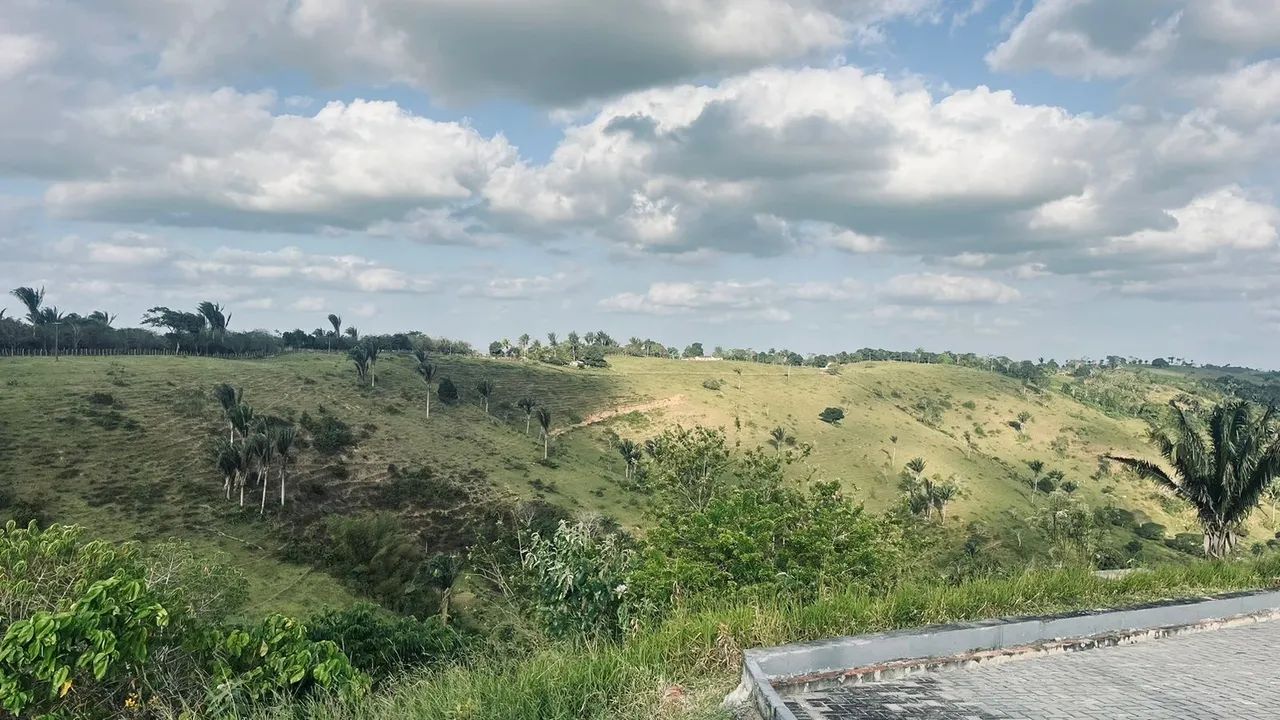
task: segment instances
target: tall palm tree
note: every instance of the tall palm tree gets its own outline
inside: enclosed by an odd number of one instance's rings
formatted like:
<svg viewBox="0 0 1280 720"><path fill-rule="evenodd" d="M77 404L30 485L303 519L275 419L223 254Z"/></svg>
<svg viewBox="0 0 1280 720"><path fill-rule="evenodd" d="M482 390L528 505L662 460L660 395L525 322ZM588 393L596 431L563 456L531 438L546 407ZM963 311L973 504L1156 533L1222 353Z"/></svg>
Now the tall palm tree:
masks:
<svg viewBox="0 0 1280 720"><path fill-rule="evenodd" d="M425 353L424 359L420 360L417 369L418 374L423 378L427 388L426 405L426 416L429 420L430 414L432 385L436 370L435 366L429 362L425 361Z"/></svg>
<svg viewBox="0 0 1280 720"><path fill-rule="evenodd" d="M1260 412L1244 400L1228 400L1212 409L1205 424L1191 416L1175 401L1169 402L1172 410L1168 427L1153 427L1148 436L1172 469L1171 473L1154 462L1107 454L1107 458L1125 465L1141 477L1155 482L1192 506L1204 531L1204 552L1210 558L1222 558L1233 550L1238 539L1237 529L1258 504L1262 495L1280 472L1280 433L1274 405Z"/></svg>
<svg viewBox="0 0 1280 720"><path fill-rule="evenodd" d="M526 436L529 436L531 422L537 403L533 398L527 396L520 399L517 403L517 407L526 413Z"/></svg>
<svg viewBox="0 0 1280 720"><path fill-rule="evenodd" d="M230 500L231 489L233 484L233 480L238 481L242 469L240 452L233 441L218 438L215 442L213 453L215 464L224 477L224 492L226 499Z"/></svg>
<svg viewBox="0 0 1280 720"><path fill-rule="evenodd" d="M43 324L41 308L45 294L44 286L38 290L25 286L16 288L10 291L11 295L20 300L27 309L27 319L34 326Z"/></svg>
<svg viewBox="0 0 1280 720"><path fill-rule="evenodd" d="M542 430L542 436L544 443L544 460L547 460L549 456L549 438L552 419L550 412L546 407L537 408L536 415Z"/></svg>
<svg viewBox="0 0 1280 720"><path fill-rule="evenodd" d="M264 422L256 436L262 439L255 445L258 452L258 475L261 488L260 511L260 516L264 514L268 489L269 472L275 455L274 428L266 426Z"/></svg>
<svg viewBox="0 0 1280 720"><path fill-rule="evenodd" d="M493 383L487 379L482 379L477 386L477 391L480 395L483 401L483 406L487 416L489 413L489 402L495 388Z"/></svg>
<svg viewBox="0 0 1280 720"><path fill-rule="evenodd" d="M285 507L286 489L286 482L289 463L291 459L291 454L295 447L297 438L296 428L292 425L280 425L275 427L272 436L275 453L280 460L279 478L280 482L280 504L281 508Z"/></svg>
<svg viewBox="0 0 1280 720"><path fill-rule="evenodd" d="M330 339L327 349L332 350L332 339L340 339L341 335L341 328L342 320L341 316L331 313L330 313L327 318L333 329L332 335L328 336Z"/></svg>
<svg viewBox="0 0 1280 720"><path fill-rule="evenodd" d="M220 337L225 336L231 319L231 313L224 313L224 307L219 304L213 303L209 301L202 301L197 307L197 312L205 318L211 332L215 336Z"/></svg>
<svg viewBox="0 0 1280 720"><path fill-rule="evenodd" d="M367 337L364 343L366 361L370 379L371 387L376 387L376 365L378 358L380 349L376 341Z"/></svg>
<svg viewBox="0 0 1280 720"><path fill-rule="evenodd" d="M624 439L618 445L618 451L626 463L625 477L629 482L634 474L634 468L641 456L641 449L640 445L629 439Z"/></svg>
<svg viewBox="0 0 1280 720"><path fill-rule="evenodd" d="M236 406L229 411L229 418L232 426L233 432L238 432L242 438L247 438L256 425L256 418L252 407L245 403L239 402Z"/></svg>
<svg viewBox="0 0 1280 720"><path fill-rule="evenodd" d="M223 412L229 423L229 440L234 443L235 435L235 425L232 415L236 407L241 404L243 391L234 388L225 382L214 387L213 394L223 408Z"/></svg>
<svg viewBox="0 0 1280 720"><path fill-rule="evenodd" d="M239 499L239 507L244 508L245 490L252 474L255 478L261 469L261 461L264 450L263 446L267 444L267 437L261 433L255 432L246 435L244 441L239 445L241 470L238 483Z"/></svg>
<svg viewBox="0 0 1280 720"><path fill-rule="evenodd" d="M359 341L359 332L357 328L353 326L348 326L343 333L354 341Z"/></svg>
<svg viewBox="0 0 1280 720"><path fill-rule="evenodd" d="M111 327L117 317L117 315L110 314L105 311L95 310L86 317L86 320L100 324L105 327Z"/></svg>

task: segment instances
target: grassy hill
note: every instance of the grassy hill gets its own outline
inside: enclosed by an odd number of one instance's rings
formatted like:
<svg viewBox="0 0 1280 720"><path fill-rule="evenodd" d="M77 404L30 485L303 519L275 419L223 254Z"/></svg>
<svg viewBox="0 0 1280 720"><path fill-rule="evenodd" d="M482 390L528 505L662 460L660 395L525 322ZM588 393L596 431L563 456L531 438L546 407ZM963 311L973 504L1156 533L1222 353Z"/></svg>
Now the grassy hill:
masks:
<svg viewBox="0 0 1280 720"><path fill-rule="evenodd" d="M794 476L839 479L874 509L896 501L897 472L912 456L926 458L929 474L955 475L966 489L951 514L996 525L1024 519L1035 510L1026 461L1039 459L1080 486L1077 495L1091 505L1116 504L1169 527L1171 532L1192 529L1194 521L1146 485L1098 473L1098 455L1108 450L1149 454L1140 419L1107 414L1055 390L1036 390L1003 375L952 366L873 362L845 366L839 373L756 364L611 357L609 368L581 370L509 360L439 357L437 379L448 377L463 391L463 402L449 407L435 401L427 418L425 385L413 371L412 357L385 354L377 366L377 388L358 385L349 361L337 354L298 353L256 361L158 357L0 359L0 477L12 479L19 500L55 520L79 523L110 539L183 537L210 551L226 552L251 578L255 609L349 604L353 598L336 580L316 570L282 561L280 523L381 507L449 522L451 509L441 503L474 504L501 497L540 498L575 512L603 512L632 527L642 524L641 499L620 486L624 463L610 445L615 436L644 439L675 423L717 426L742 447L764 445L775 426L813 450L804 463L790 468ZM327 413L351 425L360 441L340 457L304 451L294 474L295 504L259 519L256 499L244 511L227 502L206 451L210 438L227 428L210 390L219 381L237 385L259 412L290 418ZM554 434L551 461L544 464L536 426L526 437L525 418L515 402L528 395L552 410ZM1169 372L1145 378L1137 391L1156 403L1194 386L1191 376ZM475 387L482 378L497 386L488 417L479 405ZM835 427L818 419L826 406L843 407L847 418ZM404 481L405 474L417 470L418 485Z"/></svg>

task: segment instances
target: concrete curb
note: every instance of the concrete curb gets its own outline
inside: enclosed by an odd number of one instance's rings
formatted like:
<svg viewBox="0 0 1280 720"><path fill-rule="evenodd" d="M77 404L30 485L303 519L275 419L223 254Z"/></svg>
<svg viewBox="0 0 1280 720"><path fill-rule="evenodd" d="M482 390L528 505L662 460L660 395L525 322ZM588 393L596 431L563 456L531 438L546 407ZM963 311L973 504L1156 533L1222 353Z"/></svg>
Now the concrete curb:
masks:
<svg viewBox="0 0 1280 720"><path fill-rule="evenodd" d="M731 699L747 701L763 720L797 720L785 705L779 689L806 691L866 680L876 680L928 669L997 661L1027 654L1067 651L1131 642L1235 624L1280 617L1280 591L1266 590L1158 602L1124 608L1075 612L1049 616L1002 618L838 638L808 643L747 650L744 655L742 684Z"/></svg>

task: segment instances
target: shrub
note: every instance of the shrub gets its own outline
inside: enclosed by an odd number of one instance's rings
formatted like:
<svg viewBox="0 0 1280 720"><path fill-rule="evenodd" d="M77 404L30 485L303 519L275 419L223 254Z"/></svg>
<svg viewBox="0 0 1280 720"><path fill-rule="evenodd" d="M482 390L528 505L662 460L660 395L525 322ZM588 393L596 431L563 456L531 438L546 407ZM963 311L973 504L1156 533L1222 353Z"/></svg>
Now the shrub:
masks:
<svg viewBox="0 0 1280 720"><path fill-rule="evenodd" d="M1135 532L1140 537L1151 540L1164 540L1166 532L1166 527L1161 524L1153 522L1144 522L1136 528Z"/></svg>
<svg viewBox="0 0 1280 720"><path fill-rule="evenodd" d="M308 623L308 636L313 641L331 641L345 653L355 667L377 679L387 678L404 670L430 666L456 659L464 648L464 636L447 627L435 616L420 621L413 617L394 616L376 605L363 603L343 610L331 610L312 617Z"/></svg>
<svg viewBox="0 0 1280 720"><path fill-rule="evenodd" d="M619 636L627 627L634 612L633 599L627 584L627 577L634 567L635 553L626 547L617 534L601 532L598 527L580 522L572 525L562 521L554 534L534 533L523 557L523 565L530 578L535 608L550 633L560 636Z"/></svg>
<svg viewBox="0 0 1280 720"><path fill-rule="evenodd" d="M1036 488L1040 493L1048 494L1057 489L1057 485L1052 478L1045 476L1047 477L1041 477L1036 483Z"/></svg>
<svg viewBox="0 0 1280 720"><path fill-rule="evenodd" d="M356 444L357 440L350 426L321 408L319 419L314 419L308 414L304 412L299 422L311 434L311 444L318 452L331 455L340 454L352 446Z"/></svg>
<svg viewBox="0 0 1280 720"><path fill-rule="evenodd" d="M976 403L972 400L967 400L962 403L962 407L970 411L976 410Z"/></svg>
<svg viewBox="0 0 1280 720"><path fill-rule="evenodd" d="M424 583L415 583L424 555L420 542L404 530L397 517L385 512L356 517L330 519L328 526L329 538L327 561L334 573L359 591L377 600L392 609L407 612L434 612L435 606Z"/></svg>
<svg viewBox="0 0 1280 720"><path fill-rule="evenodd" d="M707 389L713 391L718 391L722 389L724 385L723 380L719 379L710 378L702 381L702 386Z"/></svg>
<svg viewBox="0 0 1280 720"><path fill-rule="evenodd" d="M11 523L0 529L0 617L8 625L0 642L0 707L19 717L108 718L145 707L156 716L174 716L185 710L220 716L238 714L262 699L298 694L319 687L351 700L364 690L362 678L332 643L310 643L297 623L277 615L250 629L222 625L225 616L240 605L243 580L234 569L196 557L186 546L170 546L148 556L136 545L83 540L81 528L62 526L21 528Z"/></svg>
<svg viewBox="0 0 1280 720"><path fill-rule="evenodd" d="M458 402L460 396L457 388L453 381L446 377L441 380L437 388L437 395L440 400L447 404L454 404Z"/></svg>
<svg viewBox="0 0 1280 720"><path fill-rule="evenodd" d="M104 406L112 406L116 404L116 400L112 394L105 392L95 392L88 395L87 399L90 404Z"/></svg>
<svg viewBox="0 0 1280 720"><path fill-rule="evenodd" d="M1172 538L1164 540L1166 546L1177 551L1190 555L1202 555L1204 551L1203 548L1203 535L1199 533L1178 533Z"/></svg>
<svg viewBox="0 0 1280 720"><path fill-rule="evenodd" d="M840 408L836 407L826 407L819 415L819 419L825 422L833 425L837 425L844 419L845 415L844 411Z"/></svg>

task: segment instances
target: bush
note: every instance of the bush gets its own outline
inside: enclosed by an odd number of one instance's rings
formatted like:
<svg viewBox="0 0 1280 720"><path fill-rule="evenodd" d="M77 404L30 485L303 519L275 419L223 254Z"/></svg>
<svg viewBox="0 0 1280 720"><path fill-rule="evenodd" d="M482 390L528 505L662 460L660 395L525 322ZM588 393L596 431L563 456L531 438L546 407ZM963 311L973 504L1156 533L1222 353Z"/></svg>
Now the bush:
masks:
<svg viewBox="0 0 1280 720"><path fill-rule="evenodd" d="M358 517L331 518L328 525L329 539L327 561L334 574L348 582L352 587L395 611L434 613L435 605L425 584L416 582L424 555L421 544L405 530L396 516L386 513L377 513Z"/></svg>
<svg viewBox="0 0 1280 720"><path fill-rule="evenodd" d="M146 556L137 545L84 541L79 527L21 528L11 523L0 529L0 616L7 625L0 646L0 708L20 717L108 718L147 708L155 716L176 716L181 710L220 716L240 714L263 699L299 694L317 687L350 699L363 692L364 681L334 644L307 641L299 624L276 615L248 629L224 625L225 616L240 606L243 578L226 566L199 559L185 546L172 546Z"/></svg>
<svg viewBox="0 0 1280 720"><path fill-rule="evenodd" d="M464 649L464 636L446 626L435 616L423 620L392 615L378 606L365 603L342 610L331 610L312 617L308 623L308 636L313 641L331 641L344 652L354 666L376 679L386 678L402 671L431 666L456 659Z"/></svg>
<svg viewBox="0 0 1280 720"><path fill-rule="evenodd" d="M707 389L713 391L720 391L724 385L723 380L711 378L712 379L707 379L702 382L702 386Z"/></svg>
<svg viewBox="0 0 1280 720"><path fill-rule="evenodd" d="M358 442L350 426L343 421L329 414L322 407L319 419L313 419L309 414L304 412L299 422L311 434L311 444L318 452L331 455L340 454Z"/></svg>
<svg viewBox="0 0 1280 720"><path fill-rule="evenodd" d="M1199 533L1178 533L1172 538L1164 540L1166 546L1177 551L1190 555L1198 556L1203 555L1203 535Z"/></svg>
<svg viewBox="0 0 1280 720"><path fill-rule="evenodd" d="M1161 524L1153 522L1145 522L1138 526L1135 531L1138 536L1150 540L1164 540L1166 532L1166 527Z"/></svg>
<svg viewBox="0 0 1280 720"><path fill-rule="evenodd" d="M447 404L454 404L458 402L460 396L457 388L453 381L446 377L441 380L437 388L437 395L440 400Z"/></svg>
<svg viewBox="0 0 1280 720"><path fill-rule="evenodd" d="M634 567L635 555L616 534L601 532L598 527L579 522L571 525L562 521L553 535L534 533L523 557L523 565L529 576L535 608L549 632L560 637L589 636L618 637L626 629L636 610L626 579Z"/></svg>
<svg viewBox="0 0 1280 720"><path fill-rule="evenodd" d="M836 407L826 407L819 415L819 419L825 422L833 425L837 425L844 419L845 415L844 411L840 408Z"/></svg>

